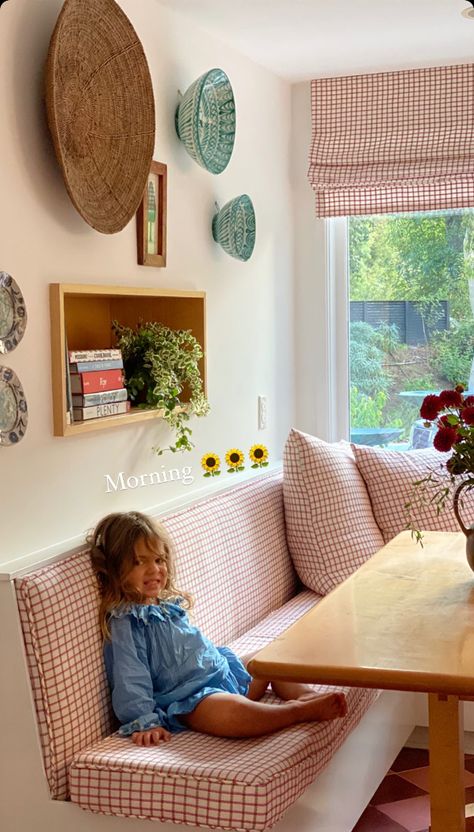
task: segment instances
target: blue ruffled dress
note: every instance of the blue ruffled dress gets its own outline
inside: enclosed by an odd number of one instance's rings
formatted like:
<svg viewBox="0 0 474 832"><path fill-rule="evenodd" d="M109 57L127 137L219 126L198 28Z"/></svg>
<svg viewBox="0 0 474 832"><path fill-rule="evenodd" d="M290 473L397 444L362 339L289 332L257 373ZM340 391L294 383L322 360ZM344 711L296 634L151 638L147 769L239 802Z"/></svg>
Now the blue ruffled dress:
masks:
<svg viewBox="0 0 474 832"><path fill-rule="evenodd" d="M251 677L240 660L228 647L217 647L190 623L186 612L180 604L181 598L174 601L163 601L156 605L126 604L111 612L109 623L111 639L104 644L104 659L111 692L113 709L121 725L119 732L122 736L128 736L135 732L161 726L172 732L184 731L186 727L179 717L191 712L202 699L214 693L223 692L247 695Z"/></svg>

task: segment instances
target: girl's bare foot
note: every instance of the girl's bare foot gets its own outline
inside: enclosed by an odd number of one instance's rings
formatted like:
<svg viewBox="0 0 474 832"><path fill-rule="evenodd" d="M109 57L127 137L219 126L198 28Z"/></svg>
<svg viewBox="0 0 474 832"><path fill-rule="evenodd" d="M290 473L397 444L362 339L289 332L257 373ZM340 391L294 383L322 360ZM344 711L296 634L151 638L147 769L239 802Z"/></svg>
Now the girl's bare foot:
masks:
<svg viewBox="0 0 474 832"><path fill-rule="evenodd" d="M310 699L301 700L295 699L277 704L269 704L251 700L241 695L219 692L202 699L192 712L183 717L185 724L194 731L224 737L250 737L263 736L299 723L324 721L342 717L348 712L344 693L336 693L314 696Z"/></svg>
<svg viewBox="0 0 474 832"><path fill-rule="evenodd" d="M308 721L323 721L345 716L347 712L347 704L345 695L342 693L333 693L335 694L315 695L307 698L306 694L303 698L297 700L301 713L301 717L299 721L303 722Z"/></svg>

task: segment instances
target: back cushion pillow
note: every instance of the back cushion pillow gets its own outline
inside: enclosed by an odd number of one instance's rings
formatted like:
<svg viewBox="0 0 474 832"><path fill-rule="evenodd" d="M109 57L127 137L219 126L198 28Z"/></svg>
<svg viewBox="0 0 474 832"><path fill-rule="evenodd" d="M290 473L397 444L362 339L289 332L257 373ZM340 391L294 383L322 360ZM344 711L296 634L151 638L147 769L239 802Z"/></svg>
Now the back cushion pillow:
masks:
<svg viewBox="0 0 474 832"><path fill-rule="evenodd" d="M428 502L420 506L413 501L413 483L421 479L431 471L446 477L447 486L449 481L445 465L449 455L440 453L434 448L406 451L392 451L363 446L352 445L358 468L364 479L371 499L375 518L386 543L407 527L408 513L405 507L408 502L412 503L410 514L415 526L420 530L453 531L460 531L452 509L452 496L447 496L445 508L438 513L436 504L428 501L437 489L431 489L427 494ZM474 491L463 494L461 510L468 520L474 516Z"/></svg>
<svg viewBox="0 0 474 832"><path fill-rule="evenodd" d="M347 443L330 444L296 430L291 430L284 451L283 493L288 546L297 572L304 585L320 594L325 594L351 574L373 554L383 546L383 539L375 521L366 487Z"/></svg>

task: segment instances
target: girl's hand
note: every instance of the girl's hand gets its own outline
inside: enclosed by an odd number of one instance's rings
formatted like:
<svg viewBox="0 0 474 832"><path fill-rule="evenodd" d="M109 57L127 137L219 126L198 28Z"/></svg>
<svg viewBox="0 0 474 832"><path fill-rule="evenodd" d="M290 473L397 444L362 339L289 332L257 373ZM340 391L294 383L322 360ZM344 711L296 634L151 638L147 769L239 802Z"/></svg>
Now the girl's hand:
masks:
<svg viewBox="0 0 474 832"><path fill-rule="evenodd" d="M171 733L164 728L160 727L156 727L145 731L134 732L132 735L132 740L136 745L146 746L157 745L161 742L168 742L171 738Z"/></svg>

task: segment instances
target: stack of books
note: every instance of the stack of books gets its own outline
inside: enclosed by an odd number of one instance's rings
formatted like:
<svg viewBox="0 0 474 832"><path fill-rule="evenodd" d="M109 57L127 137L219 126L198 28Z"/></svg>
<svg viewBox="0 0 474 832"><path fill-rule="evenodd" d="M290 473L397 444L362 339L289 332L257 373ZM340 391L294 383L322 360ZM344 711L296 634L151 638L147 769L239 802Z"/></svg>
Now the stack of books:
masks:
<svg viewBox="0 0 474 832"><path fill-rule="evenodd" d="M123 371L123 361L120 349L105 349L103 350L74 350L68 351L68 377L67 381L68 399L68 408L73 422L100 418L125 413L130 409L130 403L127 399L127 391L124 386Z"/></svg>

